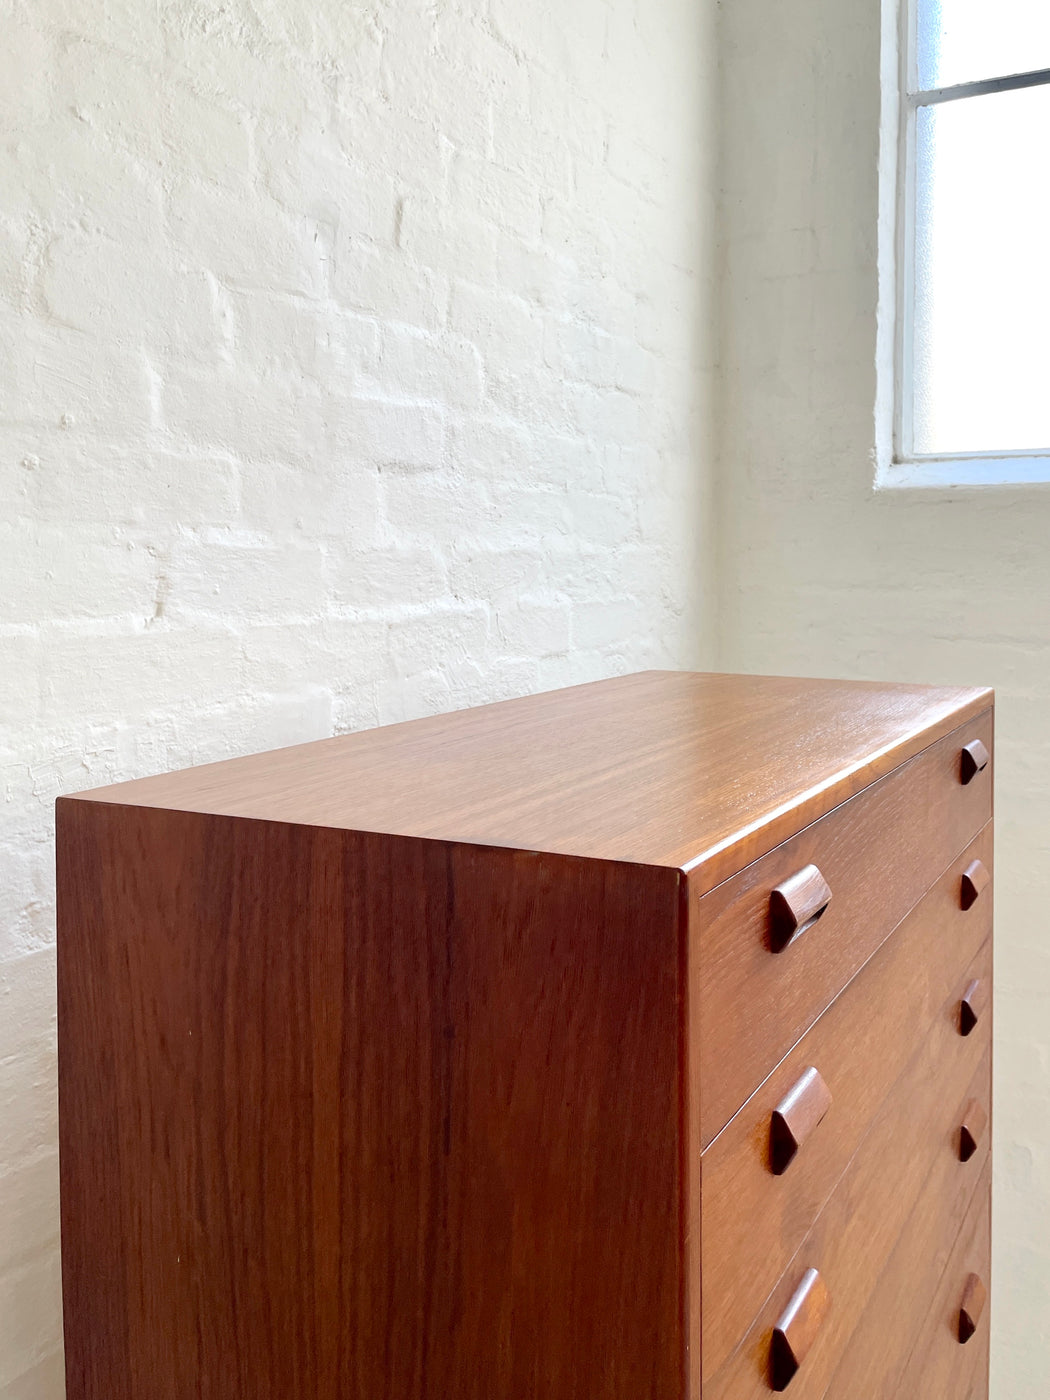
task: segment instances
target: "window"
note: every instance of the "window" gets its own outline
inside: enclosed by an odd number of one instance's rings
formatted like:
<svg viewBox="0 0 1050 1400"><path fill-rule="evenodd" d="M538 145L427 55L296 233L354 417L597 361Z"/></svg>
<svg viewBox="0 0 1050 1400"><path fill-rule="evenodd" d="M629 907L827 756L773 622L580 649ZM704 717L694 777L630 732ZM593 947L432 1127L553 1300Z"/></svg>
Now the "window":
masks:
<svg viewBox="0 0 1050 1400"><path fill-rule="evenodd" d="M895 109L884 124L884 192L895 205L896 236L892 259L882 255L884 281L880 322L894 322L892 434L883 432L889 450L881 455L880 484L953 484L1050 479L1050 0L900 0L897 70L887 99ZM887 262L892 262L891 296L885 290ZM887 170L886 148L897 153ZM883 233L891 222L884 206Z"/></svg>

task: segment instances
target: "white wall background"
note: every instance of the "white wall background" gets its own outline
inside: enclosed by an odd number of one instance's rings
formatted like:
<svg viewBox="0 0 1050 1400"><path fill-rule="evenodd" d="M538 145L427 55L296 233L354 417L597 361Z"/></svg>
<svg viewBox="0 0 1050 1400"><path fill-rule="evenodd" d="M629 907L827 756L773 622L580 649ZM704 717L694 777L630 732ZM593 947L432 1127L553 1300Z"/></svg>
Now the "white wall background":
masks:
<svg viewBox="0 0 1050 1400"><path fill-rule="evenodd" d="M1044 1400L1050 1351L1050 974L1041 879L1049 854L1050 492L873 496L879 51L879 0L733 0L713 35L709 0L369 0L158 0L0 0L0 1338L0 1400L56 1400L60 1396L50 806L59 791L658 663L725 668L990 683L999 688L995 1400ZM713 195L721 182L721 243L716 260Z"/></svg>
<svg viewBox="0 0 1050 1400"><path fill-rule="evenodd" d="M735 1L722 9L721 49L726 97L722 169L724 374L718 391L722 412L719 527L722 565L721 664L725 669L985 684L997 686L997 894L993 1383L994 1400L1044 1400L1050 1392L1050 961L1045 888L1050 851L1050 488L874 495L880 42L880 0Z"/></svg>
<svg viewBox="0 0 1050 1400"><path fill-rule="evenodd" d="M368 0L31 0L0 0L0 1280L0 1398L54 1400L61 1394L53 984L52 801L57 792L651 665L696 666L706 659L713 552L707 545L711 262L713 52L702 7L687 0Z"/></svg>

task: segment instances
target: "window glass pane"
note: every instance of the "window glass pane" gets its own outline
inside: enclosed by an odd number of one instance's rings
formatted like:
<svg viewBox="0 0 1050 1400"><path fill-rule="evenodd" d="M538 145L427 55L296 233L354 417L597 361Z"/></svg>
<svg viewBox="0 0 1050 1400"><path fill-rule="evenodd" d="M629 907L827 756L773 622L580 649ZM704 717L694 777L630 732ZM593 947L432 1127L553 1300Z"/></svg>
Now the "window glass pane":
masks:
<svg viewBox="0 0 1050 1400"><path fill-rule="evenodd" d="M1045 177L1047 133L1050 129L1050 86L923 106L916 113L916 158L913 355L913 447L918 453L978 452L1050 448L1050 182Z"/></svg>
<svg viewBox="0 0 1050 1400"><path fill-rule="evenodd" d="M1050 0L918 0L918 86L922 90L1050 67Z"/></svg>

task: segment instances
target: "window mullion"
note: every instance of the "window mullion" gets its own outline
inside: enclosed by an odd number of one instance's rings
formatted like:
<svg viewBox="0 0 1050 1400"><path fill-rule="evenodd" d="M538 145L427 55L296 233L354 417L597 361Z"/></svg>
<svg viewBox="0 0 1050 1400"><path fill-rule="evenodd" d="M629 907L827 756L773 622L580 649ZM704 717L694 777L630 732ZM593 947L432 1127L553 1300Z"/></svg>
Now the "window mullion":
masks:
<svg viewBox="0 0 1050 1400"><path fill-rule="evenodd" d="M906 97L917 81L917 0L900 0L899 46L899 94L896 219L896 325L894 367L895 378L894 449L898 458L911 456L913 447L912 419L914 379L911 306L913 297L914 233L914 109Z"/></svg>
<svg viewBox="0 0 1050 1400"><path fill-rule="evenodd" d="M1050 69L1039 69L1024 73L972 81L943 88L913 91L909 86L907 100L910 106L932 105L974 97L1018 90L1050 84Z"/></svg>

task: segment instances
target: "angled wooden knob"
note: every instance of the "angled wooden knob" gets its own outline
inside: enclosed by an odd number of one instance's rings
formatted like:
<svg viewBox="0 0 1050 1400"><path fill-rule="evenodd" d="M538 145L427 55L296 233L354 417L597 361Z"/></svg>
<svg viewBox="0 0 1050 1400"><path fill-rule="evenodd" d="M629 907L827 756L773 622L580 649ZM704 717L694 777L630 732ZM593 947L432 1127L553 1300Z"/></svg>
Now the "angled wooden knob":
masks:
<svg viewBox="0 0 1050 1400"><path fill-rule="evenodd" d="M771 1341L769 1378L772 1389L779 1392L785 1390L798 1370L811 1347L830 1308L830 1297L823 1280L816 1269L810 1268L806 1272L787 1306L774 1327Z"/></svg>
<svg viewBox="0 0 1050 1400"><path fill-rule="evenodd" d="M977 1274L971 1273L967 1278L959 1311L958 1326L958 1341L963 1344L969 1341L976 1331L987 1302L987 1291L983 1282Z"/></svg>
<svg viewBox="0 0 1050 1400"><path fill-rule="evenodd" d="M770 897L770 946L774 952L780 952L821 918L831 900L832 892L817 866L811 863L784 881L773 890Z"/></svg>
<svg viewBox="0 0 1050 1400"><path fill-rule="evenodd" d="M973 1157L982 1139L988 1123L988 1114L983 1104L978 1099L971 1099L965 1109L959 1133L959 1157L962 1162L967 1162Z"/></svg>
<svg viewBox="0 0 1050 1400"><path fill-rule="evenodd" d="M961 749L959 774L961 783L965 785L971 782L973 778L987 766L990 756L988 749L980 739L975 739Z"/></svg>
<svg viewBox="0 0 1050 1400"><path fill-rule="evenodd" d="M772 1173L781 1175L794 1159L802 1145L823 1119L832 1103L832 1096L823 1078L815 1067L809 1067L772 1112L770 1132L770 1162Z"/></svg>
<svg viewBox="0 0 1050 1400"><path fill-rule="evenodd" d="M989 995L987 980L974 979L967 987L960 1001L958 1027L961 1036L968 1036L976 1026L987 1007Z"/></svg>
<svg viewBox="0 0 1050 1400"><path fill-rule="evenodd" d="M961 878L960 902L963 910L968 910L974 904L988 884L991 878L987 869L980 860L974 860L965 870Z"/></svg>

